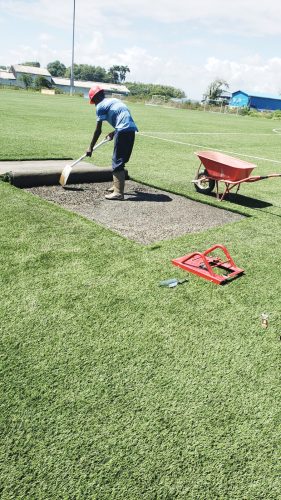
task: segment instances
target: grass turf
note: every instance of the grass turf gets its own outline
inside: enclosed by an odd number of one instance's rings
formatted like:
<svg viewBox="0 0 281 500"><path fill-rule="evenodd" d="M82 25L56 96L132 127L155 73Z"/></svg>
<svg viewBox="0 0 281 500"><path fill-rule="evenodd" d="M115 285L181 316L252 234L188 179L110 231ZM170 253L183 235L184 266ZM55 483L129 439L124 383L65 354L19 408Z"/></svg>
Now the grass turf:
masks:
<svg viewBox="0 0 281 500"><path fill-rule="evenodd" d="M244 186L238 209L250 216L238 223L146 247L128 241L102 227L0 182L1 234L1 286L2 396L1 429L2 437L1 498L164 498L232 498L279 498L280 492L280 281L278 277L281 261L281 245L279 193L279 179ZM12 91L1 93L2 131L0 149L2 158L77 156L87 147L94 124L93 109L82 99L47 96ZM271 121L132 105L132 110L141 131L164 132L174 141L177 132L236 131L232 138L205 136L186 141L259 156L274 159L281 136L256 136L270 132L274 126ZM189 182L196 169L197 161L192 147L138 136L129 173L141 180L200 199ZM184 272L171 266L170 259L195 250L202 250L218 242L225 244L239 265L246 268L246 275L226 287L219 287L191 275L188 283L171 290L157 287L161 279L187 276ZM266 311L270 314L268 331L261 328L260 315ZM108 164L109 151L105 149L95 156L100 164ZM276 170L263 161L258 164L260 172ZM226 202L223 206L237 209L236 203ZM246 204L248 194L254 201Z"/></svg>

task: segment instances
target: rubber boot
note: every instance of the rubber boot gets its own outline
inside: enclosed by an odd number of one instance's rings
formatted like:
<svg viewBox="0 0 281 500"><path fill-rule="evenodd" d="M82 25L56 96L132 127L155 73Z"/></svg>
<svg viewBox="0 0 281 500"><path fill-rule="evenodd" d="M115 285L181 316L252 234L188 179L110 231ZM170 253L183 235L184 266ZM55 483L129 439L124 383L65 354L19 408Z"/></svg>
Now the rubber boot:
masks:
<svg viewBox="0 0 281 500"><path fill-rule="evenodd" d="M114 186L113 185L109 187L106 189L106 192L111 193L115 192L114 191Z"/></svg>
<svg viewBox="0 0 281 500"><path fill-rule="evenodd" d="M121 171L117 171L113 172L113 186L114 190L111 194L105 195L105 198L109 200L123 200L124 198L125 177L125 172L126 171L122 170Z"/></svg>

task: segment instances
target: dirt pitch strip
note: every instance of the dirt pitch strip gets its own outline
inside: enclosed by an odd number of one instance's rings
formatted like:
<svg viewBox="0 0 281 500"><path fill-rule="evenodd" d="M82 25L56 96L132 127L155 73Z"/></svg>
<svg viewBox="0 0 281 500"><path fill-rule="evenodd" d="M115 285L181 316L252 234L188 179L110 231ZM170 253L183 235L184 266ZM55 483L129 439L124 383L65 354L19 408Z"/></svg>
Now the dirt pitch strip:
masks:
<svg viewBox="0 0 281 500"><path fill-rule="evenodd" d="M130 180L125 183L125 201L109 201L104 198L106 190L112 183L106 182L75 184L70 184L63 188L59 185L27 188L26 191L60 205L66 209L75 212L116 232L127 238L142 244L149 244L178 237L188 233L199 232L217 226L241 220L242 216L223 209L219 209L208 205L190 200L184 197L143 185Z"/></svg>

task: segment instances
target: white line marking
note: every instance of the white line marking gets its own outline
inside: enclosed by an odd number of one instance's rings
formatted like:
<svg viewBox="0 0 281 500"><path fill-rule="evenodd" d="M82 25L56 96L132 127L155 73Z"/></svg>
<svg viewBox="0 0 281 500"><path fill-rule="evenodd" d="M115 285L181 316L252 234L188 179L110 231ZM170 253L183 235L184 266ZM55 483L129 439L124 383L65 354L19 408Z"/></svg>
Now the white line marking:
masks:
<svg viewBox="0 0 281 500"><path fill-rule="evenodd" d="M281 164L281 161L269 159L267 158L250 155L220 149L216 148L212 148L212 150L228 154L232 154L249 158L253 159L266 161L278 164ZM196 144L172 140L159 137L150 135L146 135L146 133L139 133L144 137L146 137L161 140L167 142L178 144L195 147L197 148L209 150L209 146L200 145Z"/></svg>
<svg viewBox="0 0 281 500"><path fill-rule="evenodd" d="M163 132L148 131L141 133L142 135L151 134L172 135L245 135L245 132ZM262 133L258 134L254 133L247 133L247 136L253 135L254 136L272 136L272 133ZM280 135L281 133L281 129L279 129L280 131Z"/></svg>

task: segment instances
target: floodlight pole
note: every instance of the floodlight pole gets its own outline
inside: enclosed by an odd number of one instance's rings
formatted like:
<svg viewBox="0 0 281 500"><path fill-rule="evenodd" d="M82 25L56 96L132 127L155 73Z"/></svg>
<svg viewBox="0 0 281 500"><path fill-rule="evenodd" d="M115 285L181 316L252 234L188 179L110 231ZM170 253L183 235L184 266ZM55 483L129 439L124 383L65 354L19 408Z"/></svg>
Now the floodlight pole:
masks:
<svg viewBox="0 0 281 500"><path fill-rule="evenodd" d="M75 27L75 0L73 0L73 21L72 40L72 58L71 69L70 88L70 95L72 95L74 91L74 45Z"/></svg>

